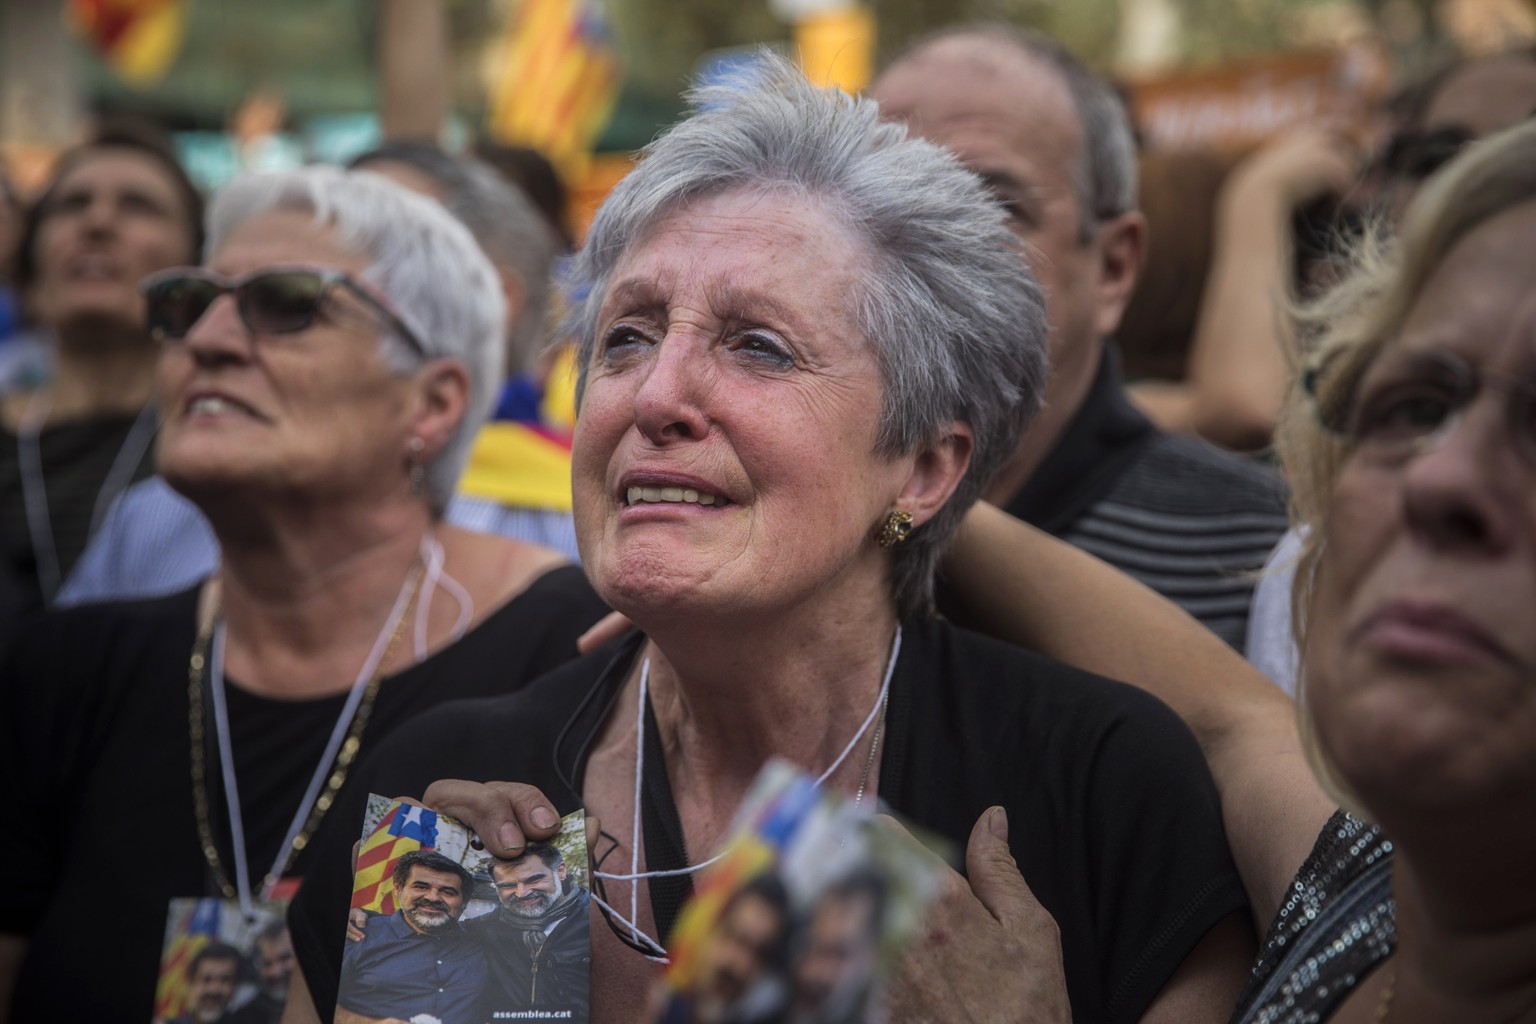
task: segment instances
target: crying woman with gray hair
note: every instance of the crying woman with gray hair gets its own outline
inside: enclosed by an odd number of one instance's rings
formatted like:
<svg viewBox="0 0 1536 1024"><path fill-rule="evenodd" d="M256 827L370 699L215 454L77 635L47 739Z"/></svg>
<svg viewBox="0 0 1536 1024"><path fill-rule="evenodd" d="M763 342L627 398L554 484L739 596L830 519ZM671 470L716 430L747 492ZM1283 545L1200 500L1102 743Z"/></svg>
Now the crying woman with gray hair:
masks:
<svg viewBox="0 0 1536 1024"><path fill-rule="evenodd" d="M575 636L603 610L579 572L551 551L446 525L441 515L501 376L505 308L494 270L465 228L437 204L368 172L315 168L239 179L211 204L205 265L161 270L141 284L149 327L158 339L159 472L209 520L220 544L220 565L210 578L179 594L151 601L94 605L53 613L32 626L0 669L0 753L15 823L29 838L6 853L11 884L0 899L0 994L15 980L14 1020L51 1019L64 992L81 1019L144 1020L180 1012L155 1005L160 952L172 900L214 896L245 907L291 888L312 862L309 841L333 804L346 794L354 758L408 718L443 700L507 692L573 655ZM99 916L100 834L136 845L128 884L113 896L111 957L81 957L80 927Z"/></svg>
<svg viewBox="0 0 1536 1024"><path fill-rule="evenodd" d="M907 958L893 1018L955 1020L1025 1007L1083 1021L1224 1021L1254 943L1241 921L1246 903L1223 838L1215 793L1193 740L1168 710L1138 692L953 627L931 613L935 561L1040 402L1048 332L1041 298L997 202L949 153L881 120L874 103L815 88L785 62L765 57L746 80L696 91L693 115L657 140L600 209L569 281L582 373L573 456L575 515L584 568L596 591L639 629L512 696L435 710L388 738L363 770L368 790L413 796L470 822L498 857L552 834L556 815L582 808L604 828L594 850L592 1020L633 1020L696 871L724 841L734 812L767 758L784 757L860 807L885 806L966 850L969 879L953 874L929 926L942 935ZM315 1005L331 1007L350 890L349 854L361 803L341 808L290 920Z"/></svg>

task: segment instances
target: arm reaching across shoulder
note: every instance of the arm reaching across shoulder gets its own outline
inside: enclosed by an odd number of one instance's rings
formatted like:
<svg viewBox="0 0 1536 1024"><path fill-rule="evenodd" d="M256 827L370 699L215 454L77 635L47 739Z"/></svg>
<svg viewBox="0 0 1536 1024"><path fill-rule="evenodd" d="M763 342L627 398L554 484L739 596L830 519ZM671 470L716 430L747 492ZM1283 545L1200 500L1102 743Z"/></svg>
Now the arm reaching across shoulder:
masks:
<svg viewBox="0 0 1536 1024"><path fill-rule="evenodd" d="M944 563L943 607L955 621L1080 668L1133 684L1161 699L1183 718L1199 742L1219 791L1228 841L1261 930L1273 919L1285 890L1335 806L1312 778L1299 742L1293 702L1223 642L1167 600L1091 556L980 502L967 516Z"/></svg>

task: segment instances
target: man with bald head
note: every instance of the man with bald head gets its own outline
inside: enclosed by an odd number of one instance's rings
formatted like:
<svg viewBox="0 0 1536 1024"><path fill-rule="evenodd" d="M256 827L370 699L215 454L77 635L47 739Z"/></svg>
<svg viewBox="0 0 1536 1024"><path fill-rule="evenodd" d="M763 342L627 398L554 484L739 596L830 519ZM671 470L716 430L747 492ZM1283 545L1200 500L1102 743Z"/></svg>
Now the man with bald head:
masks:
<svg viewBox="0 0 1536 1024"><path fill-rule="evenodd" d="M1112 337L1135 286L1145 247L1145 221L1137 210L1136 152L1125 112L1114 90L1050 38L1006 25L979 25L943 31L918 42L881 74L870 90L885 115L951 151L987 182L1001 201L1046 294L1051 331L1051 374L1044 407L987 496L1012 514L1091 552L1174 600L1235 647L1242 645L1252 587L1251 577L1285 528L1283 487L1273 472L1192 438L1162 434L1132 406L1121 389Z"/></svg>

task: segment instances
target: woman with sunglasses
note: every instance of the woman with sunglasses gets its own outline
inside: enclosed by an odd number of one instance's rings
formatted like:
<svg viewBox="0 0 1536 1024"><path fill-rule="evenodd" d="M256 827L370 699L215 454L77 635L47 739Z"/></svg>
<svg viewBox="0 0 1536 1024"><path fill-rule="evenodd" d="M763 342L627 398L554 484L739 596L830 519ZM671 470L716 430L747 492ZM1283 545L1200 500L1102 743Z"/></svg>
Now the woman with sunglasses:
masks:
<svg viewBox="0 0 1536 1024"><path fill-rule="evenodd" d="M23 611L35 611L51 601L115 496L135 480L153 473L152 450L156 421L150 402L157 349L145 326L138 281L149 272L197 259L202 241L202 200L174 157L152 137L112 127L62 156L52 181L24 216L17 255L16 280L26 314L50 338L48 377L0 397L0 575L10 576L23 593ZM0 623L0 648L14 623Z"/></svg>
<svg viewBox="0 0 1536 1024"><path fill-rule="evenodd" d="M221 896L233 914L290 892L306 869L305 845L342 788L357 752L427 706L455 697L504 692L574 654L574 636L602 610L579 572L545 549L449 527L440 520L470 442L492 402L502 360L503 302L494 271L467 231L437 204L371 174L319 167L237 180L211 204L208 267L163 270L143 282L149 327L162 343L156 381L164 419L157 453L163 477L200 507L220 540L221 565L204 585L164 599L83 607L44 616L0 667L0 757L18 841L7 845L0 919L3 981L19 977L12 1020L49 1019L67 998L70 1018L140 1021L179 1012L156 1002L157 969L171 899ZM81 937L89 932L111 952L81 955Z"/></svg>

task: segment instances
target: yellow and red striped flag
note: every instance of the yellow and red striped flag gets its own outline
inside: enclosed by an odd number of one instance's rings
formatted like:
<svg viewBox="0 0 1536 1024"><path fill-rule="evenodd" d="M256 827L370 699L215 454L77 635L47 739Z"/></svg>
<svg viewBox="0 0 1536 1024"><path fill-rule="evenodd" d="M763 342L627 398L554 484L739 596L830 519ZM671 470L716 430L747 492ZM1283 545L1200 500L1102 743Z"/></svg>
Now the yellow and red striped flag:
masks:
<svg viewBox="0 0 1536 1024"><path fill-rule="evenodd" d="M185 0L69 0L66 15L71 24L103 58L119 77L132 84L147 85L158 81L169 70L180 50L185 28Z"/></svg>
<svg viewBox="0 0 1536 1024"><path fill-rule="evenodd" d="M570 182L583 176L594 144L611 115L619 91L620 67L616 49L597 0L521 0L509 14L489 100L488 129L493 138L504 143L530 146L542 152Z"/></svg>
<svg viewBox="0 0 1536 1024"><path fill-rule="evenodd" d="M211 941L217 936L221 907L219 899L190 900L175 929L175 936L164 953L157 985L154 1015L154 1020L169 1020L186 1015L187 1010L188 969L193 958Z"/></svg>
<svg viewBox="0 0 1536 1024"><path fill-rule="evenodd" d="M396 802L363 842L359 851L354 880L352 907L391 915L395 909L392 874L396 860L409 851L435 848L437 816L435 812L413 805Z"/></svg>

